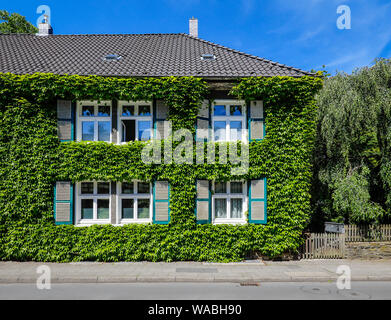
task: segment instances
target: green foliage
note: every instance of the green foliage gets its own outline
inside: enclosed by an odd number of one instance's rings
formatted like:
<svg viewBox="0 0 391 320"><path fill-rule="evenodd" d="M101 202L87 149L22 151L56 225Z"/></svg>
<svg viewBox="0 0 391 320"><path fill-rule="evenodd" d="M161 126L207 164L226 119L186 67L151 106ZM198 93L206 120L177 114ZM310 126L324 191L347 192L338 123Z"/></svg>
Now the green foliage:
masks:
<svg viewBox="0 0 391 320"><path fill-rule="evenodd" d="M391 201L389 166L391 154L390 150L391 116L391 60L379 60L373 67L359 69L351 75L341 73L325 81L324 87L317 96L318 108L318 134L314 156L315 170L313 189L315 212L314 223L319 223L325 220L333 220L348 223L377 223L385 220L387 216L386 212L390 213L390 205Z"/></svg>
<svg viewBox="0 0 391 320"><path fill-rule="evenodd" d="M2 21L0 24L0 33L5 34L23 33L24 34L34 34L38 32L38 29L29 22L27 21L25 17L17 13L13 13L9 14L6 10L0 10L0 21Z"/></svg>
<svg viewBox="0 0 391 320"><path fill-rule="evenodd" d="M164 99L170 107L169 117L173 122L174 128L193 128L200 103L207 93L207 84L200 79L186 78L133 79L69 76L42 74L19 76L4 73L0 78L0 155L5 160L0 172L1 181L0 196L0 260L70 261L94 260L103 261L165 261L184 260L237 261L254 252L274 257L288 251L294 252L301 243L301 233L310 216L310 203L311 157L315 134L315 113L314 93L322 86L321 78L305 77L296 79L287 77L242 79L232 91L232 96L247 100L264 99L267 138L260 142L252 142L250 146L250 171L241 179L255 179L266 176L268 180L268 223L264 225L196 225L194 212L196 194L195 179L214 179L224 181L236 178L229 173L234 164L144 164L139 157L146 142L131 142L122 146L103 142L73 142L59 143L56 133L55 99L115 99L138 100ZM60 180L80 181L93 179L111 181L138 179L149 181L160 179L169 180L171 187L170 211L171 220L169 225L130 225L115 227L110 225L89 227L55 226L53 222L53 184ZM216 151L223 145L215 144Z"/></svg>

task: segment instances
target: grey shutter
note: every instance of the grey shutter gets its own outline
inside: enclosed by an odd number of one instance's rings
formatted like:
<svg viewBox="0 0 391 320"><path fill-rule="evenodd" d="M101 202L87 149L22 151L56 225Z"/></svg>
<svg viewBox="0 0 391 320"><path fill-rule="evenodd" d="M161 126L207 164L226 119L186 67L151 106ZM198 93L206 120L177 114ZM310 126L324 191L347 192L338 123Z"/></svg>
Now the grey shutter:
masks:
<svg viewBox="0 0 391 320"><path fill-rule="evenodd" d="M263 178L249 181L249 223L267 224L267 178Z"/></svg>
<svg viewBox="0 0 391 320"><path fill-rule="evenodd" d="M197 223L203 224L212 222L211 221L211 203L210 182L207 180L197 180L196 183L196 190L197 194L195 212Z"/></svg>
<svg viewBox="0 0 391 320"><path fill-rule="evenodd" d="M63 100L57 99L57 120L58 136L60 141L74 141L74 104L69 100Z"/></svg>
<svg viewBox="0 0 391 320"><path fill-rule="evenodd" d="M73 224L73 186L71 182L65 181L59 181L61 182L56 182L54 190L54 219L56 225L67 224Z"/></svg>
<svg viewBox="0 0 391 320"><path fill-rule="evenodd" d="M153 117L154 119L155 139L164 139L168 138L169 133L169 126L167 121L168 119L169 109L168 105L163 101L165 100L155 100L154 105L154 113Z"/></svg>
<svg viewBox="0 0 391 320"><path fill-rule="evenodd" d="M256 101L251 101L249 107L248 106L249 128L249 140L252 141L259 141L263 139L265 135L264 114L263 105L263 101L259 100L254 100Z"/></svg>
<svg viewBox="0 0 391 320"><path fill-rule="evenodd" d="M196 141L207 141L209 140L210 118L210 101L205 99L202 103L199 110L196 120Z"/></svg>
<svg viewBox="0 0 391 320"><path fill-rule="evenodd" d="M168 181L155 181L153 191L153 223L158 224L168 224L170 220L170 210L169 206L170 196L170 187Z"/></svg>

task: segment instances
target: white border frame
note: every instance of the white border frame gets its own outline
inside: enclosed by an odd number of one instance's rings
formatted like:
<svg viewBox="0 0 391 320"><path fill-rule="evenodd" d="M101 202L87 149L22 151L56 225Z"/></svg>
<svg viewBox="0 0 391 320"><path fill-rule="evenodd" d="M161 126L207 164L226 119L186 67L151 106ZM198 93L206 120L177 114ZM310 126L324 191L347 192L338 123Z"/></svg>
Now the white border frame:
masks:
<svg viewBox="0 0 391 320"><path fill-rule="evenodd" d="M135 120L135 141L145 141L143 140L139 140L138 133L138 125L139 121L150 121L151 125L151 130L150 137L152 140L154 136L153 119L153 101L132 101L118 100L118 107L117 126L118 130L117 137L118 144L125 144L131 142L131 141L126 142L122 142L123 127L121 121L122 120ZM124 105L134 105L135 109L135 116L122 116L122 110ZM151 115L149 116L142 116L138 115L139 107L141 105L150 105Z"/></svg>
<svg viewBox="0 0 391 320"><path fill-rule="evenodd" d="M153 211L153 194L152 183L148 182L150 187L149 194L145 193L138 194L138 182L147 182L145 181L137 180L133 180L128 183L133 183L134 187L134 194L122 194L122 183L118 182L116 185L117 191L116 203L117 213L116 211L118 225L121 225L133 223L151 223L153 214L152 209ZM138 215L137 204L137 199L150 199L149 215L149 219L140 219L136 218L130 219L122 219L122 199L134 199L134 216Z"/></svg>
<svg viewBox="0 0 391 320"><path fill-rule="evenodd" d="M212 141L217 142L233 142L240 141L244 142L248 141L248 137L246 127L246 119L247 107L245 101L241 100L236 100L232 99L232 100L227 99L223 100L218 99L214 100L211 106L212 137ZM214 121L226 121L226 140L215 140ZM242 121L242 135L241 140L231 140L230 123L230 122L234 121ZM233 116L229 115L230 113L230 105L242 105L242 116ZM214 116L214 105L225 105L226 115L224 116Z"/></svg>
<svg viewBox="0 0 391 320"><path fill-rule="evenodd" d="M111 182L105 181L82 181L75 184L75 204L76 208L75 213L75 225L83 226L87 226L95 224L111 224L111 209L112 205L111 200ZM93 199L93 219L81 219L81 199ZM97 199L109 199L109 219L97 219ZM93 194L81 194L81 183L86 182L93 182ZM104 182L109 183L109 194L97 194L97 182Z"/></svg>
<svg viewBox="0 0 391 320"><path fill-rule="evenodd" d="M91 142L93 141L82 140L82 122L94 122L94 142L98 141L98 122L102 121L103 122L110 122L110 140L104 142L109 142L111 143L113 139L112 134L112 115L113 110L112 106L112 102L107 100L105 101L90 100L92 101L85 100L77 101L76 112L77 123L76 128L76 141L82 141ZM94 106L94 116L81 116L82 110L82 106L89 105ZM110 106L110 116L98 116L98 106L103 106L101 105Z"/></svg>
<svg viewBox="0 0 391 320"><path fill-rule="evenodd" d="M212 181L212 195L211 199L212 211L212 224L246 224L247 220L245 214L246 211L248 211L248 202L247 185L247 181L234 180L226 182L226 188L227 192L223 194L218 193L217 195L215 192L215 182L217 181ZM227 199L227 218L215 218L215 199ZM230 199L236 199L240 197L243 201L242 206L242 218L230 218L231 212L231 206ZM230 193L230 182L242 182L242 187L243 189L241 194L234 193Z"/></svg>

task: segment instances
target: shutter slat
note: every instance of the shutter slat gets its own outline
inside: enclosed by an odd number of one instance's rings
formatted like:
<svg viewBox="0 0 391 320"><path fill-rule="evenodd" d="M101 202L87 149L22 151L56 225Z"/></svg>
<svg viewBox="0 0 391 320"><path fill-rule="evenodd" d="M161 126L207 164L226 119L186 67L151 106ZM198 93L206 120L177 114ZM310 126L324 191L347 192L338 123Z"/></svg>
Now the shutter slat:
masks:
<svg viewBox="0 0 391 320"><path fill-rule="evenodd" d="M259 100L254 100L256 101L251 101L249 105L248 106L248 121L249 137L249 141L261 141L265 136L264 112L263 107L263 101Z"/></svg>
<svg viewBox="0 0 391 320"><path fill-rule="evenodd" d="M168 181L154 181L153 202L153 223L158 224L168 224L170 221L170 210L169 206L170 200L170 187Z"/></svg>
<svg viewBox="0 0 391 320"><path fill-rule="evenodd" d="M207 180L197 180L196 182L196 186L197 196L196 201L195 212L197 223L203 224L212 222L211 221L211 203L210 182Z"/></svg>
<svg viewBox="0 0 391 320"><path fill-rule="evenodd" d="M62 181L56 182L54 193L54 217L56 225L65 224L73 224L73 186L70 182Z"/></svg>
<svg viewBox="0 0 391 320"><path fill-rule="evenodd" d="M262 179L255 179L250 181L249 186L249 222L259 224L267 224L267 178Z"/></svg>

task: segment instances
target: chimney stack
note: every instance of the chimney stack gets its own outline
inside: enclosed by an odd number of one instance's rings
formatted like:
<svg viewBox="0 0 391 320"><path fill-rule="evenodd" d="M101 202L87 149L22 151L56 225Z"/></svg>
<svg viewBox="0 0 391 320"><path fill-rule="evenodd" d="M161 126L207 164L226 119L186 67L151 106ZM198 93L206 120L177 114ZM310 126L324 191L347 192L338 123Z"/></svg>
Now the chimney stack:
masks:
<svg viewBox="0 0 391 320"><path fill-rule="evenodd" d="M189 35L194 37L198 37L198 19L193 17L189 20Z"/></svg>
<svg viewBox="0 0 391 320"><path fill-rule="evenodd" d="M45 36L53 34L53 29L50 24L49 21L48 16L46 15L44 15L44 19L41 24L40 22L39 25L39 31L37 35L41 36Z"/></svg>

